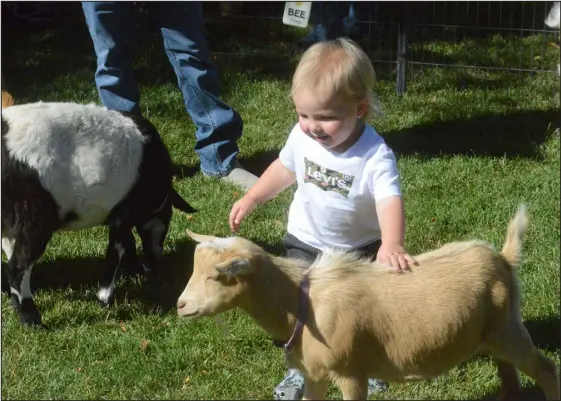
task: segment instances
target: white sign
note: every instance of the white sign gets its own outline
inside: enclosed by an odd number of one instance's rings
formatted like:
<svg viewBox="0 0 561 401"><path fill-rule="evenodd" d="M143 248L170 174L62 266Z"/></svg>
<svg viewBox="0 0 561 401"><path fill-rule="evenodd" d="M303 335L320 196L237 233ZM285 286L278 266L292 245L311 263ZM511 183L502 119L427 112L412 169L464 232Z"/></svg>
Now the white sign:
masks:
<svg viewBox="0 0 561 401"><path fill-rule="evenodd" d="M308 22L310 17L310 13L312 5L311 1L307 2L285 2L285 8L283 16L283 24L290 25L304 28L308 26Z"/></svg>

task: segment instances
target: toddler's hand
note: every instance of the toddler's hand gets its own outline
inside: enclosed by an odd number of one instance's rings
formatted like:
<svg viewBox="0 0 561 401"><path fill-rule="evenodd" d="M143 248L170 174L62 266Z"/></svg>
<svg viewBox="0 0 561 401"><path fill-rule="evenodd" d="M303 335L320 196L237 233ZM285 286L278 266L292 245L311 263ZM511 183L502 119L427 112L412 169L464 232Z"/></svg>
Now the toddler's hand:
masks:
<svg viewBox="0 0 561 401"><path fill-rule="evenodd" d="M418 265L418 263L414 258L407 254L403 247L397 244L392 244L384 245L383 243L378 252L376 261L383 263L389 264L399 271L406 270L410 268L415 265Z"/></svg>
<svg viewBox="0 0 561 401"><path fill-rule="evenodd" d="M246 216L252 212L258 204L251 198L246 195L235 203L232 208L229 218L230 227L233 232L237 232L240 224Z"/></svg>

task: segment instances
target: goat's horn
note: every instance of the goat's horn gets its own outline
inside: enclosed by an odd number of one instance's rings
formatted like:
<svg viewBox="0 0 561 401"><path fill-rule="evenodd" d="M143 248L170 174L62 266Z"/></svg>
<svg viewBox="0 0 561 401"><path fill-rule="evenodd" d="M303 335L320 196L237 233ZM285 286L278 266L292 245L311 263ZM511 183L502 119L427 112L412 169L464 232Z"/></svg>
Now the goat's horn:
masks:
<svg viewBox="0 0 561 401"><path fill-rule="evenodd" d="M198 234L193 232L188 229L186 231L189 236L196 241L200 243L205 242L211 242L216 240L220 238L208 235Z"/></svg>

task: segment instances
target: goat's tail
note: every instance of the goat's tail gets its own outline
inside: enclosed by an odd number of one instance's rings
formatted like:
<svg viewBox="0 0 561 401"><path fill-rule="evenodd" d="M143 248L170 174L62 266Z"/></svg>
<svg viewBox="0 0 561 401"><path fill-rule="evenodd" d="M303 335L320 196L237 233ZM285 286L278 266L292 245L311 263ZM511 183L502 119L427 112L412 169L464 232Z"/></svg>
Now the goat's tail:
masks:
<svg viewBox="0 0 561 401"><path fill-rule="evenodd" d="M195 213L198 211L195 209L186 201L178 194L176 190L172 188L171 192L170 192L169 196L172 206L186 213Z"/></svg>
<svg viewBox="0 0 561 401"><path fill-rule="evenodd" d="M2 90L2 109L9 107L15 104L15 102L11 94L6 91Z"/></svg>
<svg viewBox="0 0 561 401"><path fill-rule="evenodd" d="M513 270L519 266L521 259L523 238L528 227L529 221L528 213L524 204L521 204L518 209L516 214L509 224L508 227L506 240L501 253Z"/></svg>

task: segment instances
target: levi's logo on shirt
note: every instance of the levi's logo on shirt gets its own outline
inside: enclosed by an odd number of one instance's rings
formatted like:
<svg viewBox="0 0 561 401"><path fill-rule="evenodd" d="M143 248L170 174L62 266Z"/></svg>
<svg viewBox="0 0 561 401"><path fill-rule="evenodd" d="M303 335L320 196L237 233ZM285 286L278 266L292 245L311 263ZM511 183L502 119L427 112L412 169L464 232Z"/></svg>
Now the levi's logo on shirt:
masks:
<svg viewBox="0 0 561 401"><path fill-rule="evenodd" d="M351 175L344 174L321 166L305 158L304 159L305 168L304 177L304 182L313 184L322 190L338 193L348 198L349 193L355 177Z"/></svg>

